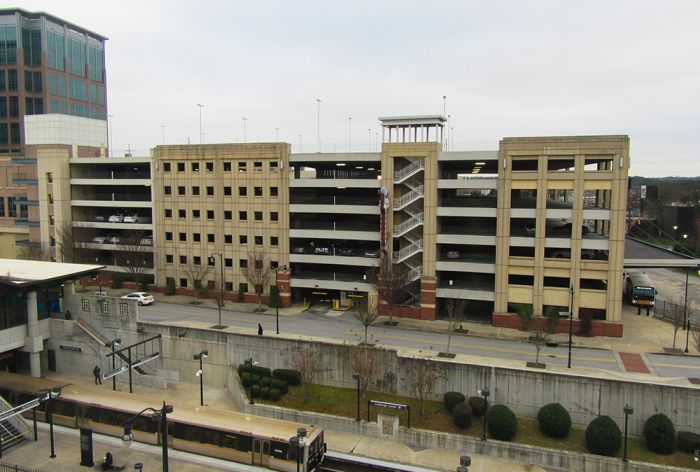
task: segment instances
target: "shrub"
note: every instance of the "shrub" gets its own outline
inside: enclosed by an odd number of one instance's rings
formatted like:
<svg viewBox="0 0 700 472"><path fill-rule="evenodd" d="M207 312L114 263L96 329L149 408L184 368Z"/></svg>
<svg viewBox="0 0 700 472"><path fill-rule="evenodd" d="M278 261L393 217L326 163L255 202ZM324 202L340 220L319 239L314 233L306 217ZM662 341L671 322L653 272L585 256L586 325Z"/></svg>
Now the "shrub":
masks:
<svg viewBox="0 0 700 472"><path fill-rule="evenodd" d="M462 401L462 402L454 406L452 410L453 418L455 424L458 428L463 429L468 427L471 425L473 416L471 408L468 403Z"/></svg>
<svg viewBox="0 0 700 472"><path fill-rule="evenodd" d="M592 328L592 316L590 312L586 310L579 310L579 318L580 322L579 327L579 335L584 336L589 336L591 332Z"/></svg>
<svg viewBox="0 0 700 472"><path fill-rule="evenodd" d="M111 288L114 289L118 289L122 287L122 284L124 280L124 278L123 274L115 272L114 272L112 273L111 274Z"/></svg>
<svg viewBox="0 0 700 472"><path fill-rule="evenodd" d="M670 454L674 452L675 448L675 439L676 435L674 426L672 422L666 415L660 413L649 417L645 423L643 432L647 449L653 452L664 454Z"/></svg>
<svg viewBox="0 0 700 472"><path fill-rule="evenodd" d="M269 387L271 384L271 380L273 380L269 377L262 377L260 380L260 386L263 387Z"/></svg>
<svg viewBox="0 0 700 472"><path fill-rule="evenodd" d="M553 403L546 405L539 410L538 417L539 426L542 432L546 435L553 438L564 438L569 434L571 426L571 418L567 410L560 403Z"/></svg>
<svg viewBox="0 0 700 472"><path fill-rule="evenodd" d="M274 388L270 388L269 391L269 399L273 401L278 401L282 396L282 392L278 389Z"/></svg>
<svg viewBox="0 0 700 472"><path fill-rule="evenodd" d="M252 373L252 366L245 364L241 364L238 366L238 370L239 374L241 374L245 372L250 373Z"/></svg>
<svg viewBox="0 0 700 472"><path fill-rule="evenodd" d="M251 372L258 375L262 378L263 377L271 377L271 370L268 368L260 366L251 366Z"/></svg>
<svg viewBox="0 0 700 472"><path fill-rule="evenodd" d="M252 381L254 385L258 385L259 386L261 378L261 376L257 374L253 373L252 376Z"/></svg>
<svg viewBox="0 0 700 472"><path fill-rule="evenodd" d="M616 423L608 416L599 416L590 422L585 432L586 444L588 450L592 453L607 456L613 456L619 451L622 441L622 434Z"/></svg>
<svg viewBox="0 0 700 472"><path fill-rule="evenodd" d="M288 386L287 382L281 379L273 378L272 377L270 384L271 390L275 389L279 390L282 394L286 394L288 391Z"/></svg>
<svg viewBox="0 0 700 472"><path fill-rule="evenodd" d="M250 373L248 372L241 372L240 375L241 381L243 385L245 388L249 388L252 384L252 377Z"/></svg>
<svg viewBox="0 0 700 472"><path fill-rule="evenodd" d="M496 405L489 409L486 418L488 430L489 434L496 439L506 441L510 441L515 437L517 429L517 418L511 409L504 405Z"/></svg>
<svg viewBox="0 0 700 472"><path fill-rule="evenodd" d="M485 413L487 409L488 403L483 397L477 396L471 396L468 401L470 408L471 406L472 412L474 417L482 417Z"/></svg>
<svg viewBox="0 0 700 472"><path fill-rule="evenodd" d="M170 295L175 295L176 291L175 279L171 277L167 277L166 280L165 295L172 296Z"/></svg>
<svg viewBox="0 0 700 472"><path fill-rule="evenodd" d="M261 389L259 385L255 384L251 386L251 392L254 398L255 397L260 397L260 391Z"/></svg>
<svg viewBox="0 0 700 472"><path fill-rule="evenodd" d="M448 411L452 412L454 407L459 404L465 402L465 397L462 393L458 392L446 392L444 395L444 405Z"/></svg>
<svg viewBox="0 0 700 472"><path fill-rule="evenodd" d="M264 399L269 399L269 394L270 388L266 386L260 388L260 397Z"/></svg>
<svg viewBox="0 0 700 472"><path fill-rule="evenodd" d="M686 431L679 431L677 438L677 448L684 452L692 453L696 450L700 450L700 435L692 432Z"/></svg>
<svg viewBox="0 0 700 472"><path fill-rule="evenodd" d="M273 377L279 379L286 381L290 386L295 386L301 384L301 377L300 373L296 370L292 369L275 369L272 374Z"/></svg>
<svg viewBox="0 0 700 472"><path fill-rule="evenodd" d="M243 285L239 285L239 288L237 296L237 301L239 302L243 302L245 297L245 290L243 289Z"/></svg>

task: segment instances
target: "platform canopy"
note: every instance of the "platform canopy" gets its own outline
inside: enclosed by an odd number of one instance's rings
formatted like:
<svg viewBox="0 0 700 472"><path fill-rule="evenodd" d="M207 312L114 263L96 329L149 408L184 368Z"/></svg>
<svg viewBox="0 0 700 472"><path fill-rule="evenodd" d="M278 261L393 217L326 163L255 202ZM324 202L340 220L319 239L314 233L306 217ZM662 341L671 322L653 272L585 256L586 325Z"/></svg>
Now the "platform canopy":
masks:
<svg viewBox="0 0 700 472"><path fill-rule="evenodd" d="M0 284L18 287L27 287L69 280L88 275L96 274L106 266L102 265L97 265L51 262L26 260L4 259L0 259Z"/></svg>
<svg viewBox="0 0 700 472"><path fill-rule="evenodd" d="M646 268L663 267L696 268L700 267L700 259L694 258L657 246L642 241L634 238L626 237L625 243L624 268Z"/></svg>

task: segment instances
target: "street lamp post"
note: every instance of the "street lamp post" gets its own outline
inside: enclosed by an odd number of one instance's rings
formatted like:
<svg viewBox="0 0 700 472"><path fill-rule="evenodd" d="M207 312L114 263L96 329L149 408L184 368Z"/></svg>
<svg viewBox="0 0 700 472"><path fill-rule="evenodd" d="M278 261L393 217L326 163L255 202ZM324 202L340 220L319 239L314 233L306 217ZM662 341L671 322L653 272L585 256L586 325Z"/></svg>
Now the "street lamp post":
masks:
<svg viewBox="0 0 700 472"><path fill-rule="evenodd" d="M691 327L690 324L690 320L691 319L687 318L686 323L686 338L685 353L689 353L689 336Z"/></svg>
<svg viewBox="0 0 700 472"><path fill-rule="evenodd" d="M574 291L573 284L570 287L570 296L569 319L569 336L568 357L568 361L567 368L571 368L572 350L572 337L573 315Z"/></svg>
<svg viewBox="0 0 700 472"><path fill-rule="evenodd" d="M360 412L360 402L361 386L360 382L361 378L359 373L354 373L353 375L352 373L352 378L357 381L357 400L356 417L356 421L359 422L361 421Z"/></svg>
<svg viewBox="0 0 700 472"><path fill-rule="evenodd" d="M258 364L258 362L253 360L252 358L249 358L244 360L244 365L253 366L259 365ZM254 400L254 392L252 383L250 387L249 404L252 404L251 405L255 403Z"/></svg>
<svg viewBox="0 0 700 472"><path fill-rule="evenodd" d="M217 304L218 310L218 323L217 328L222 330L222 307L224 300L224 273L223 254L220 252L215 252L210 255L210 259L213 264L215 260L214 256L218 255L220 259L220 283L219 281L220 289L220 299Z"/></svg>
<svg viewBox="0 0 700 472"><path fill-rule="evenodd" d="M116 359L116 355L114 355L116 345L121 343L121 338L117 338L111 341L112 361L112 370L113 372L116 368L116 363L115 365ZM113 383L113 391L116 391L116 375L112 375Z"/></svg>
<svg viewBox="0 0 700 472"><path fill-rule="evenodd" d="M133 420L146 411L151 411L152 413L151 417L152 421L160 421L160 425L162 446L162 468L163 472L168 472L168 443L167 420L167 414L173 412L173 406L163 402L163 407L159 410L150 407L146 408L129 418L124 423L124 432L122 438L123 441L127 447L130 445L134 437L132 430L133 426L131 422Z"/></svg>
<svg viewBox="0 0 700 472"><path fill-rule="evenodd" d="M202 110L204 106L203 104L199 104L198 102L197 107L199 107L199 128L200 144L203 144L202 125Z"/></svg>
<svg viewBox="0 0 700 472"><path fill-rule="evenodd" d="M684 300L684 319L683 328L685 329L686 325L689 320L688 315L688 281L689 277L690 269L686 269L685 289ZM688 352L687 348L686 350L686 354Z"/></svg>
<svg viewBox="0 0 700 472"><path fill-rule="evenodd" d="M199 377L200 383L200 405L204 407L203 396L203 359L206 359L208 356L208 350L204 350L199 353L193 356L195 360L199 360L199 371L195 374Z"/></svg>
<svg viewBox="0 0 700 472"><path fill-rule="evenodd" d="M624 440L623 462L628 462L627 454L628 422L628 416L634 413L633 407L626 403L623 409L625 416Z"/></svg>
<svg viewBox="0 0 700 472"><path fill-rule="evenodd" d="M46 416L49 422L50 436L50 458L56 458L55 450L54 435L53 412L53 399L61 395L62 388L59 385L50 389L41 389L38 393L39 399L46 402Z"/></svg>
<svg viewBox="0 0 700 472"><path fill-rule="evenodd" d="M483 389L478 390L478 394L483 397L485 404L484 415L482 440L485 441L487 440L487 424L486 420L488 409L488 398L490 394L490 391L488 387L484 387Z"/></svg>

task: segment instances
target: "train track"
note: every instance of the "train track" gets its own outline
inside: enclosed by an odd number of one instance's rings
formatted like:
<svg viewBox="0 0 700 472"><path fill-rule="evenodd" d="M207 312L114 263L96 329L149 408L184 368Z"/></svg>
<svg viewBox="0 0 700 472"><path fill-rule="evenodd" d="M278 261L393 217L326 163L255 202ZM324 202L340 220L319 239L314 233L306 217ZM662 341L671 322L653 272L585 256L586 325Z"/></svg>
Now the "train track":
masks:
<svg viewBox="0 0 700 472"><path fill-rule="evenodd" d="M404 464L396 463L347 454L329 451L325 454L321 470L323 472L376 472L380 471L385 472L438 472L434 469L428 469Z"/></svg>

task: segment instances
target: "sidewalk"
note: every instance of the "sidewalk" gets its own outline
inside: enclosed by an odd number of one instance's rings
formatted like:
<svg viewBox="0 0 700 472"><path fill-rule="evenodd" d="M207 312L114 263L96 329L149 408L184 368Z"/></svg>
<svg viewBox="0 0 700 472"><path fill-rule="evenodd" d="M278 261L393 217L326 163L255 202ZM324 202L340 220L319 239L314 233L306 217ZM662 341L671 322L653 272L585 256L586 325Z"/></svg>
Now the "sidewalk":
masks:
<svg viewBox="0 0 700 472"><path fill-rule="evenodd" d="M462 451L446 449L426 449L417 451L398 441L326 430L325 437L329 450L394 462L400 462L443 471L455 471ZM49 460L49 443L46 425L40 425L39 442L26 442L3 455L3 460L45 471L55 471L60 472L82 470L78 465L80 453L78 431L65 428L58 428L56 448L58 458ZM94 438L94 456L96 463L109 450L114 455L116 463L144 462L144 471L160 470L161 458L159 448L137 443L126 449L118 438L104 437ZM164 400L175 405L199 406L199 385L174 382L168 382L168 390L162 390L138 386L137 395L151 398L156 405ZM172 470L187 472L204 472L208 470L259 470L255 468L226 468L218 461L171 450L169 455ZM499 472L544 471L536 466L485 456L470 454L472 465L469 470L475 472ZM227 390L205 387L205 403L215 408L236 410ZM75 383L92 383L92 377L75 375L51 375L51 379ZM112 388L105 384L104 388Z"/></svg>

